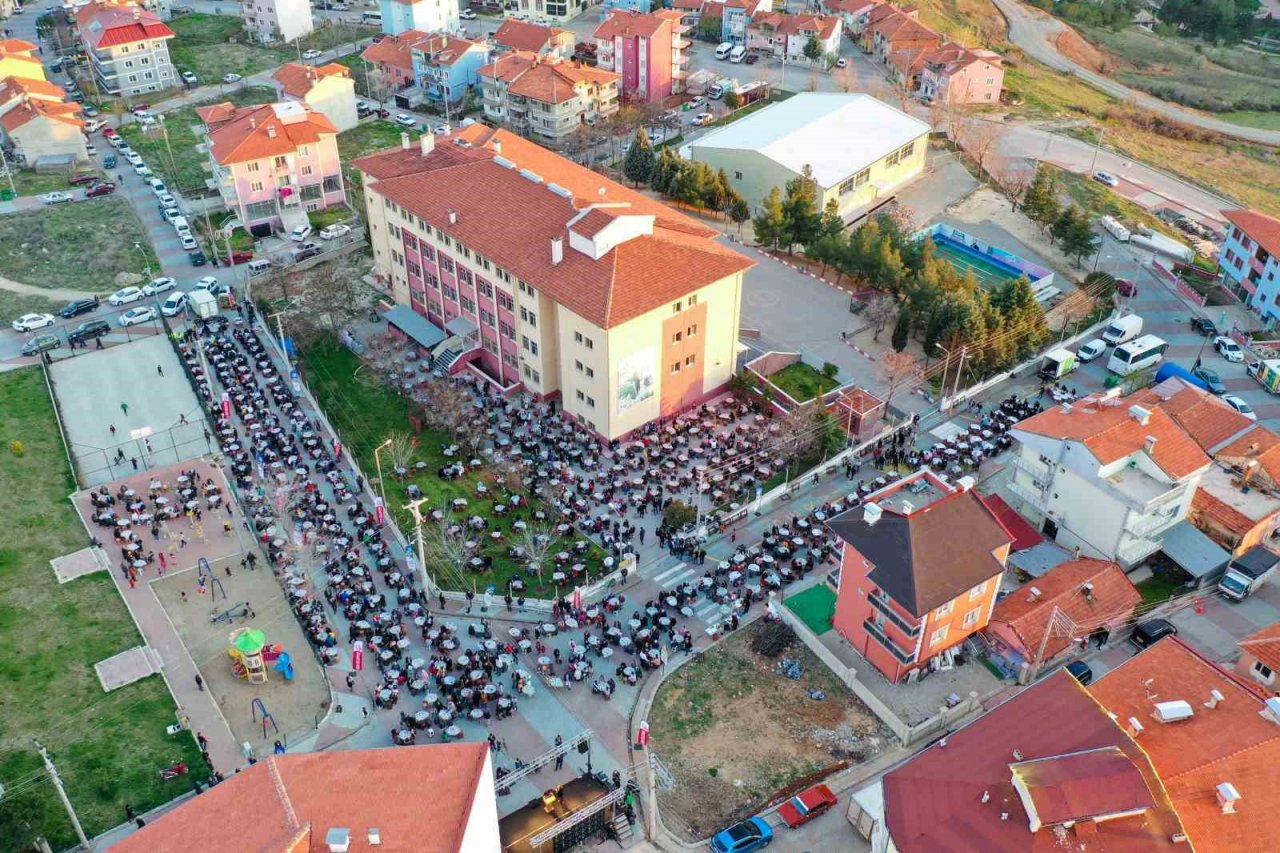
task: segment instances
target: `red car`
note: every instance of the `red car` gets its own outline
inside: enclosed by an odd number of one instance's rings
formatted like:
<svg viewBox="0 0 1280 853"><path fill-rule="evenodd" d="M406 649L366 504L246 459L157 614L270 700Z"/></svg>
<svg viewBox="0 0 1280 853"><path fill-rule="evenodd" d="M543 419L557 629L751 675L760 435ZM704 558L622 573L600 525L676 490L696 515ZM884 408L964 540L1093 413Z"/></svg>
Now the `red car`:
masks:
<svg viewBox="0 0 1280 853"><path fill-rule="evenodd" d="M115 184L111 182L101 182L89 187L85 192L85 197L89 198L109 195L115 192L116 188Z"/></svg>
<svg viewBox="0 0 1280 853"><path fill-rule="evenodd" d="M116 130L110 126L106 126L102 128L101 132L104 138L110 139L118 135Z"/></svg>
<svg viewBox="0 0 1280 853"><path fill-rule="evenodd" d="M782 804L777 812L788 827L794 829L823 814L837 804L837 798L826 785L818 784L806 790Z"/></svg>
<svg viewBox="0 0 1280 853"><path fill-rule="evenodd" d="M76 173L69 178L69 182L72 186L76 186L95 183L101 179L100 175L93 173Z"/></svg>
<svg viewBox="0 0 1280 853"><path fill-rule="evenodd" d="M236 265L246 263L254 259L254 253L250 251L236 251L231 253L231 259L232 265Z"/></svg>
<svg viewBox="0 0 1280 853"><path fill-rule="evenodd" d="M1130 279L1117 279L1117 290L1121 296L1128 297L1133 297L1137 295L1138 289L1135 283Z"/></svg>

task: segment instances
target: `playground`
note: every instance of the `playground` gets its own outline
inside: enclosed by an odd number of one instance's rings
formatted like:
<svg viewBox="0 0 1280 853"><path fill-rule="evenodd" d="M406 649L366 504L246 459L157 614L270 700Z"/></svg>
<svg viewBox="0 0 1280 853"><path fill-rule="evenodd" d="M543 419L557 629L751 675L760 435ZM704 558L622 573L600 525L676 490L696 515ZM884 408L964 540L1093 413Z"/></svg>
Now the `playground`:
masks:
<svg viewBox="0 0 1280 853"><path fill-rule="evenodd" d="M948 260L960 274L971 273L985 290L994 290L1006 281L1023 276L1029 279L1033 287L1047 286L1053 283L1054 272L1015 254L946 224L938 223L916 234L916 239L930 238L934 243L936 256Z"/></svg>
<svg viewBox="0 0 1280 853"><path fill-rule="evenodd" d="M314 731L327 710L329 691L323 674L277 580L262 558L254 571L242 567L240 553L209 562L207 575L202 565L155 581L152 587L232 731L237 743L251 743L258 757L269 754L276 739L290 745ZM287 659L292 676L287 679L280 662ZM252 659L256 650L265 658L260 664ZM270 715L264 730L262 708ZM284 650L278 657L275 648Z"/></svg>

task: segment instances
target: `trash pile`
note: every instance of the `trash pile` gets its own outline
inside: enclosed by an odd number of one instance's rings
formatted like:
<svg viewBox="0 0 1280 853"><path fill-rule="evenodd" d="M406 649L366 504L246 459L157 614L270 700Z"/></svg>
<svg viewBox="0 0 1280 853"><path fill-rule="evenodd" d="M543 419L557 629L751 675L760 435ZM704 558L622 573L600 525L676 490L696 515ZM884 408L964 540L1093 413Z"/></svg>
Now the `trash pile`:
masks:
<svg viewBox="0 0 1280 853"><path fill-rule="evenodd" d="M802 671L799 662L790 658L782 658L776 666L778 672L788 678L793 680L797 680L801 677Z"/></svg>

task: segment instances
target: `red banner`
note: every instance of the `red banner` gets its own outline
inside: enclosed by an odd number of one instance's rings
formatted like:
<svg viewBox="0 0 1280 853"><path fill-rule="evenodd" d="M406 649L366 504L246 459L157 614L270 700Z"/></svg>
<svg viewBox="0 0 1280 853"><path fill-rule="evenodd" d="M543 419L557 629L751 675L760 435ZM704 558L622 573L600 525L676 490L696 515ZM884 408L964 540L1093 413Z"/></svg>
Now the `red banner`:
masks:
<svg viewBox="0 0 1280 853"><path fill-rule="evenodd" d="M231 416L231 399L228 392L224 391L221 398L221 406L222 416L224 420L230 420Z"/></svg>
<svg viewBox="0 0 1280 853"><path fill-rule="evenodd" d="M382 498L380 497L375 497L375 513L376 523L380 528L385 522L385 511Z"/></svg>
<svg viewBox="0 0 1280 853"><path fill-rule="evenodd" d="M353 643L352 652L352 667L353 671L358 672L362 670L364 653L363 647L364 645L363 640L357 640Z"/></svg>
<svg viewBox="0 0 1280 853"><path fill-rule="evenodd" d="M637 745L642 746L647 746L650 738L649 733L649 727L647 720L641 722L637 733Z"/></svg>

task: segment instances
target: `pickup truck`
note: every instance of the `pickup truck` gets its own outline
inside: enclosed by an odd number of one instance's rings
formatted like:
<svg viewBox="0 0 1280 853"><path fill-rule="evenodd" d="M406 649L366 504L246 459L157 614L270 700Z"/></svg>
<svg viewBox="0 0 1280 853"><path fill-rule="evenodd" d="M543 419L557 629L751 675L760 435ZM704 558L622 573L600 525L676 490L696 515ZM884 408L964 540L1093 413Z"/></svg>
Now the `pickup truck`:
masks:
<svg viewBox="0 0 1280 853"><path fill-rule="evenodd" d="M1218 589L1224 597L1236 601L1242 601L1263 584L1274 572L1280 561L1280 555L1261 545L1257 545L1229 563L1218 585Z"/></svg>

